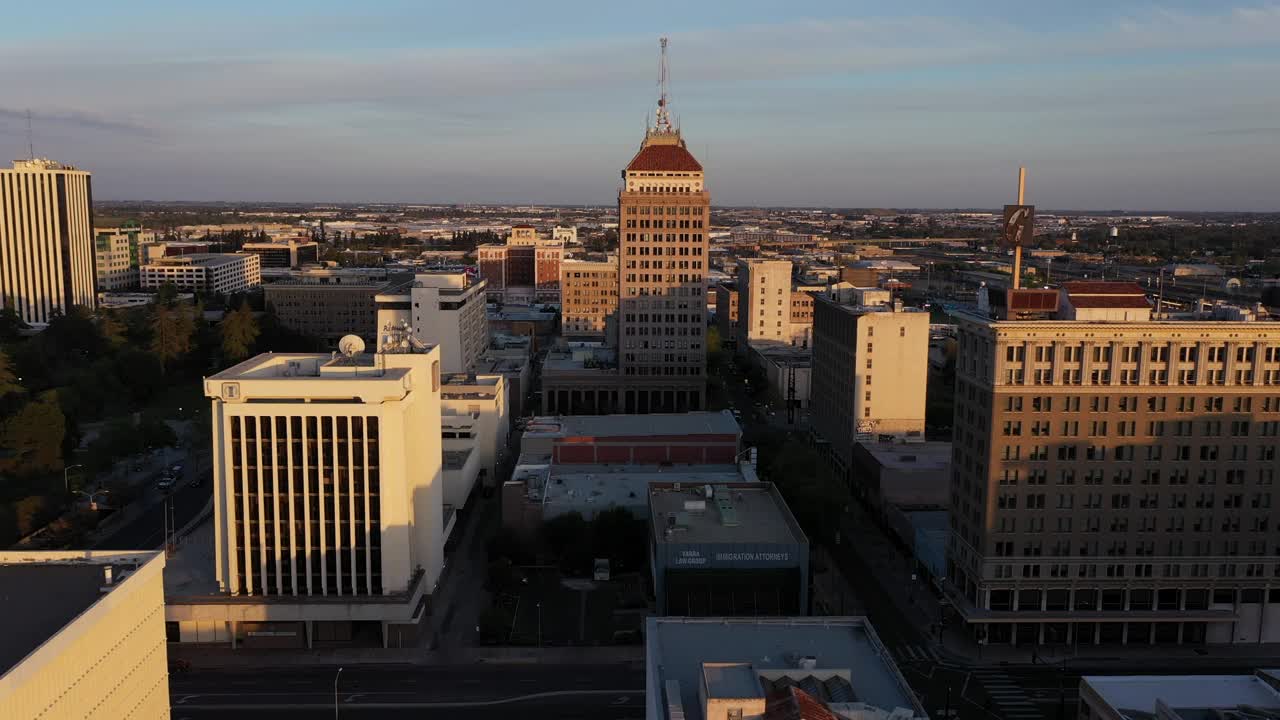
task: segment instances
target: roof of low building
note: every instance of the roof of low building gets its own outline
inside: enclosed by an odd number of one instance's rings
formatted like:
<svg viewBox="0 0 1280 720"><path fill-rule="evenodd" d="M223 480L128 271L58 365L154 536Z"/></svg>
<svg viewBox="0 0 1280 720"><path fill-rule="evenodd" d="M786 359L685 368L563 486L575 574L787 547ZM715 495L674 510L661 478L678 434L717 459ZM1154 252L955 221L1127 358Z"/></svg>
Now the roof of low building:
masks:
<svg viewBox="0 0 1280 720"><path fill-rule="evenodd" d="M642 147L625 169L629 171L665 171L698 172L704 169L683 144L652 144Z"/></svg>
<svg viewBox="0 0 1280 720"><path fill-rule="evenodd" d="M1135 283L1129 282L1095 281L1069 281L1062 284L1063 289L1070 295L1136 295L1145 296L1145 290Z"/></svg>
<svg viewBox="0 0 1280 720"><path fill-rule="evenodd" d="M1106 703L1123 717L1135 720L1148 717L1155 712L1157 700L1174 709L1194 709L1231 708L1246 705L1275 710L1280 707L1280 692L1263 678L1256 675L1085 676L1082 680Z"/></svg>
<svg viewBox="0 0 1280 720"><path fill-rule="evenodd" d="M649 503L654 540L658 545L673 544L805 544L808 540L773 484L757 482L748 484L721 484L713 486L713 498L707 498L702 485L651 485L649 491Z"/></svg>

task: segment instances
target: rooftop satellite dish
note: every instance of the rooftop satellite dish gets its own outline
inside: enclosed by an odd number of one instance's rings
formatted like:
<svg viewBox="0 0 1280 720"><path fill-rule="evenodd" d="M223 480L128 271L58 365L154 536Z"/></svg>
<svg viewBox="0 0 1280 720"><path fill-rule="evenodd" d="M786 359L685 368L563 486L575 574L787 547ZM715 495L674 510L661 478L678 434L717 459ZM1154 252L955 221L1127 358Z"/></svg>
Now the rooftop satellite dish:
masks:
<svg viewBox="0 0 1280 720"><path fill-rule="evenodd" d="M338 347L340 352L346 357L351 358L364 352L365 348L365 343L361 337L354 335L346 335L339 340Z"/></svg>

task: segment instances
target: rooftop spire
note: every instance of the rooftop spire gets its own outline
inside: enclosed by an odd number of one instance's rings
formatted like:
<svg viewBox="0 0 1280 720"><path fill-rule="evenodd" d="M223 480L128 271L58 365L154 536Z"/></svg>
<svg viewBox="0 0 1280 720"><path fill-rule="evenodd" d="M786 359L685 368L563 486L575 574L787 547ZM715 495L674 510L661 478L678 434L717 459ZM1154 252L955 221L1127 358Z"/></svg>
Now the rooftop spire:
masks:
<svg viewBox="0 0 1280 720"><path fill-rule="evenodd" d="M667 57L668 37L660 37L659 93L655 122L653 129L655 133L669 134L675 131L672 124L667 104L668 85L669 79Z"/></svg>

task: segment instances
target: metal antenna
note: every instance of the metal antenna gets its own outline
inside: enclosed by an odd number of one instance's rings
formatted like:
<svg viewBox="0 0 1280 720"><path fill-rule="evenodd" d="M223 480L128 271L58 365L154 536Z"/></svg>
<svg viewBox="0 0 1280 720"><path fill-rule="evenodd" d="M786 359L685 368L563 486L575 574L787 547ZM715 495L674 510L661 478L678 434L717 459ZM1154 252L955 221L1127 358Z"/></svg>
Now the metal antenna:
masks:
<svg viewBox="0 0 1280 720"><path fill-rule="evenodd" d="M667 100L669 77L667 57L668 37L660 37L659 95L654 130L660 133L671 133L673 129L667 106Z"/></svg>
<svg viewBox="0 0 1280 720"><path fill-rule="evenodd" d="M32 126L32 115L30 109L27 109L26 113L27 127L27 135L29 155L29 160L34 160L34 156Z"/></svg>

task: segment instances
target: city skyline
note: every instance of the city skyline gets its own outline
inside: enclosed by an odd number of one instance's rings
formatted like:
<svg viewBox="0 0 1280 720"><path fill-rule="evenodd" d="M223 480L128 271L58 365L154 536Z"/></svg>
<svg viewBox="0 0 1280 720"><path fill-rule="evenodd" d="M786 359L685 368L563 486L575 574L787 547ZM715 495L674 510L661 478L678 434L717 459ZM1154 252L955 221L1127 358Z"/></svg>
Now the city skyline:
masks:
<svg viewBox="0 0 1280 720"><path fill-rule="evenodd" d="M725 205L868 207L992 207L1011 194L1010 167L1031 167L1030 199L1041 206L1066 209L1275 210L1280 98L1260 92L1280 68L1280 5L1090 3L1027 15L1010 2L983 2L957 9L931 2L906 15L829 3L808 6L803 17L760 3L715 4L635 17L624 9L561 5L545 11L513 6L482 15L453 8L420 9L388 3L362 16L333 4L300 13L290 3L255 14L250 26L237 3L207 11L160 7L122 11L83 6L54 22L17 8L0 31L0 151L27 156L26 110L33 116L35 154L89 169L100 200L606 204L617 189L617 171L640 141L656 95L656 36L671 36L672 104Z"/></svg>

